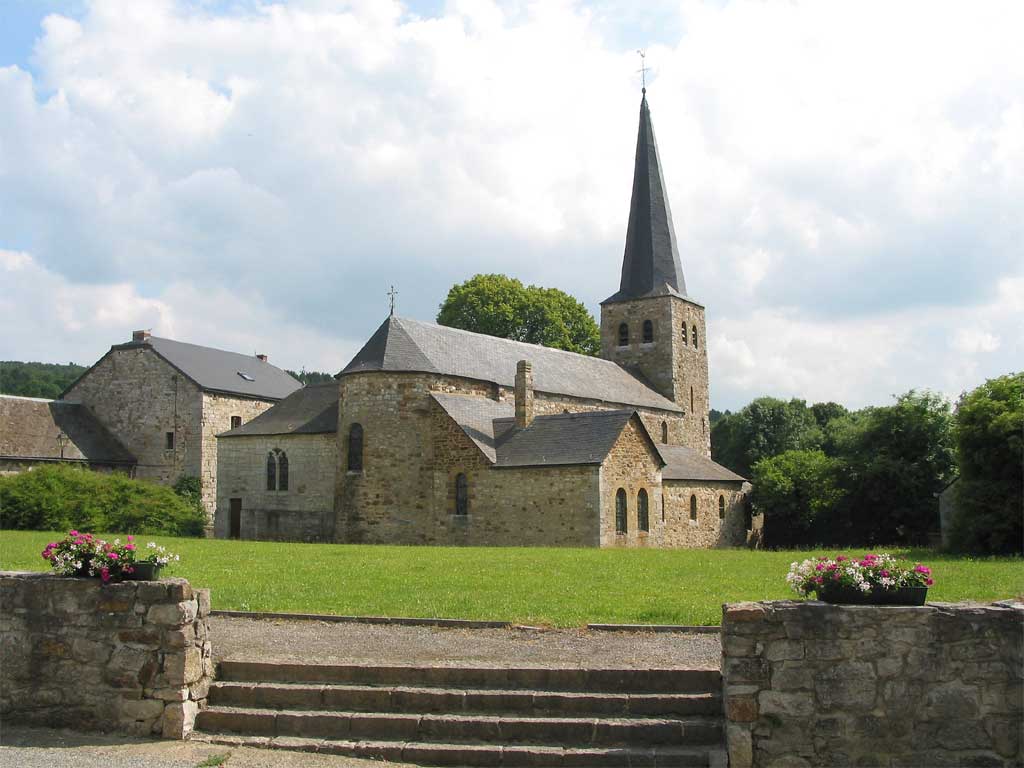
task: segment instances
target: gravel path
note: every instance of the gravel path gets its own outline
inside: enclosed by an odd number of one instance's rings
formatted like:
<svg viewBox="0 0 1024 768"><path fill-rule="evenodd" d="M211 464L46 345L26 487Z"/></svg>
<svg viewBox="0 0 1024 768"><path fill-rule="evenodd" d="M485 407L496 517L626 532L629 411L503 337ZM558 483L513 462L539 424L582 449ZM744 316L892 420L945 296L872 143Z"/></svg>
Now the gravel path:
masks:
<svg viewBox="0 0 1024 768"><path fill-rule="evenodd" d="M216 660L233 659L342 663L363 662L390 664L432 663L445 665L469 664L487 666L544 666L720 668L720 642L718 634L590 631L586 630L454 629L429 627L267 619L261 620L214 616L210 618L211 639Z"/></svg>
<svg viewBox="0 0 1024 768"><path fill-rule="evenodd" d="M195 768L214 755L228 755L223 768L379 768L384 765L393 768L413 768L402 764L345 757L243 747L228 747L188 741L162 741L112 735L84 734L70 731L5 725L0 732L0 768L153 768Z"/></svg>

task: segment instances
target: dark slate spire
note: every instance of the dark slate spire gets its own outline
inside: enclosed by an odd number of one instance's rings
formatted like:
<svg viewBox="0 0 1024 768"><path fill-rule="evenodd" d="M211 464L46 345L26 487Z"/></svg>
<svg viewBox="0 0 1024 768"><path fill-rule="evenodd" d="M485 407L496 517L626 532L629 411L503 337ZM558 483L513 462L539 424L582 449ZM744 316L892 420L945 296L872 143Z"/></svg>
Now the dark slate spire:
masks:
<svg viewBox="0 0 1024 768"><path fill-rule="evenodd" d="M639 126L630 210L619 291L604 302L623 301L654 296L671 295L686 296L686 289L653 128L645 90L640 107Z"/></svg>

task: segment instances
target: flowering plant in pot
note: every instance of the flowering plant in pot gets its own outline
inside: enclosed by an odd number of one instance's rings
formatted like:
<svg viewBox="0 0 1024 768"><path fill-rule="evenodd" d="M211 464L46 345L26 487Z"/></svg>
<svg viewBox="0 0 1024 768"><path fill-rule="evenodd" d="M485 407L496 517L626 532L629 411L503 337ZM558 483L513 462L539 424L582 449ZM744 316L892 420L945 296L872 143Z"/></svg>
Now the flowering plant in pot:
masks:
<svg viewBox="0 0 1024 768"><path fill-rule="evenodd" d="M58 573L65 576L98 577L105 583L111 580L117 580L133 572L135 546L132 542L133 537L128 536L125 545L118 538L111 542L98 538L89 533L82 533L72 529L61 541L48 543L41 556L50 562L52 568Z"/></svg>
<svg viewBox="0 0 1024 768"><path fill-rule="evenodd" d="M928 588L934 583L930 568L919 563L911 565L890 555L869 553L860 558L851 558L840 554L833 558L819 557L793 563L785 580L797 594L805 597L813 595L826 602L841 603L923 605Z"/></svg>
<svg viewBox="0 0 1024 768"><path fill-rule="evenodd" d="M143 550L135 550L134 565L134 572L131 578L142 580L151 580L158 579L161 568L172 562L180 562L180 556L166 550L166 548L150 541Z"/></svg>

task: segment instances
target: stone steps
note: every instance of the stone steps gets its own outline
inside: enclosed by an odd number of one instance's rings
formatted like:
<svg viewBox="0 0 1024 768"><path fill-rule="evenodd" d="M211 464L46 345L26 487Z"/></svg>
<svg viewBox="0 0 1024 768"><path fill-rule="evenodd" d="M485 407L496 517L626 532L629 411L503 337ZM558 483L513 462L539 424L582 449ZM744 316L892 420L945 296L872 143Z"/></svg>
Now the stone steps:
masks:
<svg viewBox="0 0 1024 768"><path fill-rule="evenodd" d="M224 660L219 667L219 680L211 687L208 707L198 714L195 737L216 743L260 746L370 757L427 765L547 765L602 766L658 765L697 766L724 765L720 675L717 670L488 667L408 665L314 665Z"/></svg>

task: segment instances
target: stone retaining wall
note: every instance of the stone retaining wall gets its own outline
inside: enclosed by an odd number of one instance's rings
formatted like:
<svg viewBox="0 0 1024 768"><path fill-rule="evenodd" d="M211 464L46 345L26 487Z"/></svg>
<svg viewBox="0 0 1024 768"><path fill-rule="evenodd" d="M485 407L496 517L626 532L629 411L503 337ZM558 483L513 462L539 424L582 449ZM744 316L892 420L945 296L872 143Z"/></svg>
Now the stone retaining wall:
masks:
<svg viewBox="0 0 1024 768"><path fill-rule="evenodd" d="M12 722L147 735L156 733L166 738L184 738L191 730L197 711L203 708L214 671L208 630L209 590L193 590L187 580L177 579L102 584L99 579L67 578L45 573L0 572L0 720Z"/></svg>
<svg viewBox="0 0 1024 768"><path fill-rule="evenodd" d="M724 698L727 720L727 742L731 768L823 766L989 766L1000 768L1022 765L1022 700L1024 696L1024 604L930 604L922 607L836 606L814 601L783 601L725 605L722 625Z"/></svg>

